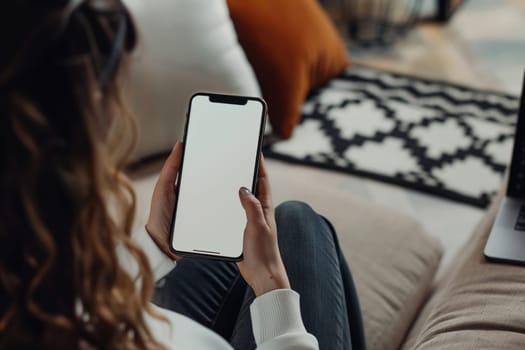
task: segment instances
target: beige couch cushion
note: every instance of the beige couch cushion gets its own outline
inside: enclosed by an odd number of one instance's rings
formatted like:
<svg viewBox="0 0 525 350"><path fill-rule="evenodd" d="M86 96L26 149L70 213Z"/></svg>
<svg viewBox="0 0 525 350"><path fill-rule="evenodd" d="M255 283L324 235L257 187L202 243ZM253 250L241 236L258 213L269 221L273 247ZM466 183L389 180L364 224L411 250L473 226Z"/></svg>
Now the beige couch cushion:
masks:
<svg viewBox="0 0 525 350"><path fill-rule="evenodd" d="M356 283L363 314L368 350L397 349L426 297L439 263L442 251L439 243L426 234L417 222L400 214L373 204L356 199L349 191L337 189L331 172L305 167L291 165L269 160L268 164L275 204L287 200L295 199L306 201L317 211L331 220L337 231ZM137 225L144 225L149 208L151 193L159 166L154 164L150 170L144 168L134 174L134 182L138 197L137 218Z"/></svg>
<svg viewBox="0 0 525 350"><path fill-rule="evenodd" d="M421 350L446 349L525 349L525 267L490 263L485 260L482 253L500 201L498 199L488 212L460 257L458 257L456 266L452 267L445 279L441 282L434 296L425 309L424 317L413 331L404 348Z"/></svg>

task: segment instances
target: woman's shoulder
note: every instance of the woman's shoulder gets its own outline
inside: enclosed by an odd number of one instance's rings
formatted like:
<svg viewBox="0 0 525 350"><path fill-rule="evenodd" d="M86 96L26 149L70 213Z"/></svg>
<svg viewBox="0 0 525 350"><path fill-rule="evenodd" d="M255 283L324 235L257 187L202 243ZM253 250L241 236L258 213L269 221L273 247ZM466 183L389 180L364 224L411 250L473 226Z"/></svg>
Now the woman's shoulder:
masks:
<svg viewBox="0 0 525 350"><path fill-rule="evenodd" d="M167 319L167 322L155 318L149 315L146 316L146 320L155 338L169 349L175 349L179 350L190 349L215 349L220 350L225 349L232 350L231 346L221 337L198 323L183 315L168 310L153 306L155 311Z"/></svg>

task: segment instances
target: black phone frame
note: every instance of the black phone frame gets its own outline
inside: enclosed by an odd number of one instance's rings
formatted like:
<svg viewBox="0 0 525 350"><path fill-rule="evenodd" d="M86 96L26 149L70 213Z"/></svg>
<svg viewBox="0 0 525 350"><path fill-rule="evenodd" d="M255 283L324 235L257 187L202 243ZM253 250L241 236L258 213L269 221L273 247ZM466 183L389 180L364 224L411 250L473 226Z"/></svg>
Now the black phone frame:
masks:
<svg viewBox="0 0 525 350"><path fill-rule="evenodd" d="M242 105L247 104L250 100L259 102L262 106L262 113L256 157L251 191L256 196L256 189L263 139L267 116L267 105L263 98L258 97L208 92L195 92L190 98L186 114L186 118L184 130L183 147L181 162L179 172L176 183L176 197L170 226L169 243L169 249L176 255L191 258L202 258L215 260L230 261L236 262L243 260L243 251L239 257L230 257L211 254L199 253L183 251L179 251L173 247L173 239L176 214L179 201L179 193L181 186L181 180L183 171L187 137L192 105L194 98L198 96L205 96L209 98L210 102Z"/></svg>

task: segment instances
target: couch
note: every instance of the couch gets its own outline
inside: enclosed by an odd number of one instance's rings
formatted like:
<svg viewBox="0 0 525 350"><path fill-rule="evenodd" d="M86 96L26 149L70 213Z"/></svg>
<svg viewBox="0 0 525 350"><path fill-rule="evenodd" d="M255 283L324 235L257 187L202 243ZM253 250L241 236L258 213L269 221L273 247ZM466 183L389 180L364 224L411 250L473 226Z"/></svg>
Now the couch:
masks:
<svg viewBox="0 0 525 350"><path fill-rule="evenodd" d="M500 194L472 234L471 239L438 281L434 279L443 249L438 241L430 237L416 220L394 211L352 196L333 181L336 176L328 171L315 169L268 160L267 164L270 172L275 204L292 199L305 201L332 221L339 235L342 247L352 270L359 296L363 314L367 346L369 350L397 349L525 349L525 268L517 266L489 263L485 261L482 251L501 198ZM158 160L135 168L131 173L138 200L136 226L145 225L152 189L162 162Z"/></svg>
<svg viewBox="0 0 525 350"><path fill-rule="evenodd" d="M489 263L484 260L482 251L502 195L497 197L463 249L444 273L435 278L443 251L439 241L427 234L416 219L358 198L339 179L344 175L273 160L267 160L276 205L285 200L300 200L308 202L313 208L331 220L339 235L342 247L353 273L362 308L367 346L369 350L393 349L525 349L525 268ZM196 26L197 22L183 16L162 21L164 13L170 13L167 1L159 1L165 8L145 5L138 0L126 0L137 18L143 41L137 60L133 63L128 95L133 110L138 116L140 141L129 172L137 195L136 226L144 226L147 217L152 190L162 163L163 153L182 133L184 111L183 100L192 88L223 89L229 92L249 92L254 95L260 94L258 87L252 83L255 77L251 68L243 63L243 53L235 45L235 40L228 41L228 56L212 58L215 63L204 71L199 71L198 64L211 48L227 41L207 42L200 46L179 29L189 22ZM177 30L178 51L171 46L172 35L167 34L174 26ZM221 33L230 36L233 29L231 24L220 22ZM213 22L208 17L213 10L211 4L200 19L207 25ZM233 80L225 64L236 65ZM198 60L192 60L190 53L203 51ZM188 11L198 0L185 1ZM154 45L155 38L164 44L159 46ZM210 82L205 79L210 76L216 79ZM196 79L192 72L201 73ZM218 12L224 13L224 8L217 8ZM197 28L200 36L203 32L202 28Z"/></svg>

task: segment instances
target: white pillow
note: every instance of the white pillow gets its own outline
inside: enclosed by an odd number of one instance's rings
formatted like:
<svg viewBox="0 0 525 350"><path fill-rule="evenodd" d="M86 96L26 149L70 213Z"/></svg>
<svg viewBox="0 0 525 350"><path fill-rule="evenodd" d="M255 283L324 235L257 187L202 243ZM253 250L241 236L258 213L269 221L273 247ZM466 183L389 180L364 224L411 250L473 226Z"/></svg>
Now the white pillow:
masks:
<svg viewBox="0 0 525 350"><path fill-rule="evenodd" d="M256 96L261 96L260 89L253 70L240 46L225 0L124 0L134 17L139 34L139 45L132 59L129 81L126 85L126 101L138 119L139 141L132 161L169 151L177 140L182 138L185 120L185 114L190 96L197 91L220 92Z"/></svg>

